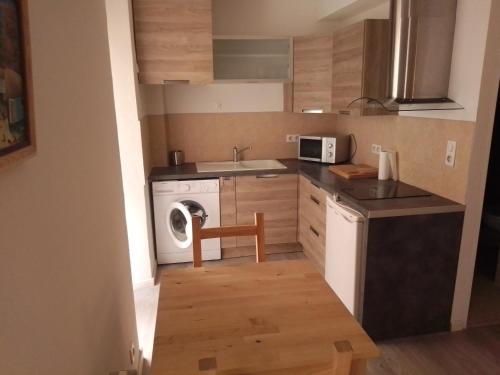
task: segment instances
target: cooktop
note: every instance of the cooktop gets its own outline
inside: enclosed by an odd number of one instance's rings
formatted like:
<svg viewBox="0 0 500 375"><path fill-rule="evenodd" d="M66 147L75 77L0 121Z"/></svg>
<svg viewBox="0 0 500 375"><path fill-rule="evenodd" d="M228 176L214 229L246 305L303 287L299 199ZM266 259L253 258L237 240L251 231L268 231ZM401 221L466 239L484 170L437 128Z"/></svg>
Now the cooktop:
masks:
<svg viewBox="0 0 500 375"><path fill-rule="evenodd" d="M432 195L430 193L423 190L407 184L390 180L391 181L381 181L375 180L369 184L342 189L343 192L358 200L372 200L383 199L408 198L430 196Z"/></svg>

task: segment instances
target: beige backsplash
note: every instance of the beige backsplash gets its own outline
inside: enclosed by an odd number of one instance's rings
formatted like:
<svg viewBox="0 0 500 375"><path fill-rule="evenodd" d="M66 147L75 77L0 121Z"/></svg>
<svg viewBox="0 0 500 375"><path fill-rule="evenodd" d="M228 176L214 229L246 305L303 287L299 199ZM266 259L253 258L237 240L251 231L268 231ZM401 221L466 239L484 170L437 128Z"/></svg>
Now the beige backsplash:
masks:
<svg viewBox="0 0 500 375"><path fill-rule="evenodd" d="M383 148L398 150L400 180L464 204L471 145L474 131L474 123L457 121L389 116L365 117L338 116L329 114L259 113L237 113L235 114L184 114L149 116L142 121L143 137L149 138L149 145L144 144L145 160L145 168L148 172L151 166L166 166L168 150L180 149L184 151L187 162L226 160L232 159L232 146L243 147L252 146L252 150L245 152L243 156L248 159L289 158L296 158L297 151L296 144L286 144L285 139L286 134L302 134L327 132L354 133L359 146L354 162L378 166L378 156L371 153L371 144L380 144ZM456 165L452 168L445 166L444 162L447 139L457 141Z"/></svg>
<svg viewBox="0 0 500 375"><path fill-rule="evenodd" d="M358 118L346 116L338 116L336 123L336 128L338 132L355 134L358 145L358 150L354 159L354 163L364 163L374 166L378 166L378 156L371 152L371 144L379 144L385 149L392 149L398 152L400 179L405 182L419 187L461 203L465 203L465 196L471 147L474 131L474 123L457 121L391 116L383 116ZM447 141L452 140L457 142L456 160L453 169L444 164Z"/></svg>

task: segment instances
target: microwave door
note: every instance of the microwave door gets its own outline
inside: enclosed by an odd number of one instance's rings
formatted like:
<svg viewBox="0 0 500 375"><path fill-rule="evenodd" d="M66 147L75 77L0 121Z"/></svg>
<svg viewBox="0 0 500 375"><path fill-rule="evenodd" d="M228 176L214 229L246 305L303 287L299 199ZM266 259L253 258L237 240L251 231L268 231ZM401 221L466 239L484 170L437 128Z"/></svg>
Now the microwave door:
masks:
<svg viewBox="0 0 500 375"><path fill-rule="evenodd" d="M304 160L320 162L322 161L322 149L323 151L322 138L320 137L314 137L301 137L299 140L299 159Z"/></svg>

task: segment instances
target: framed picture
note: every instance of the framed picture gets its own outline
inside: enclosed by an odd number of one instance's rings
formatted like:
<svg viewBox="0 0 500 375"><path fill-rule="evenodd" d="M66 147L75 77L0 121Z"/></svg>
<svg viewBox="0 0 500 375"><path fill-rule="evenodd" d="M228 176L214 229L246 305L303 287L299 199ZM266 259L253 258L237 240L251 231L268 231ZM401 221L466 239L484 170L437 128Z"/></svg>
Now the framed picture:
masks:
<svg viewBox="0 0 500 375"><path fill-rule="evenodd" d="M33 156L36 150L34 117L30 42L29 37L29 26L27 0L0 0L0 170Z"/></svg>

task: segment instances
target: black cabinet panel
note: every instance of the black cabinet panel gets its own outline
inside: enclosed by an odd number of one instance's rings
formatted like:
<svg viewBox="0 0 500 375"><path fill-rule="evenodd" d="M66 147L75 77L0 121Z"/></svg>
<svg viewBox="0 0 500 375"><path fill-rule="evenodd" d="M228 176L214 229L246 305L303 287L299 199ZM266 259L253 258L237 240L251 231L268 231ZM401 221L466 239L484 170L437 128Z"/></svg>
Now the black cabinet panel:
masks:
<svg viewBox="0 0 500 375"><path fill-rule="evenodd" d="M449 330L463 220L463 213L438 214L374 219L369 220L369 229L367 250L362 325L373 340L380 340Z"/></svg>

